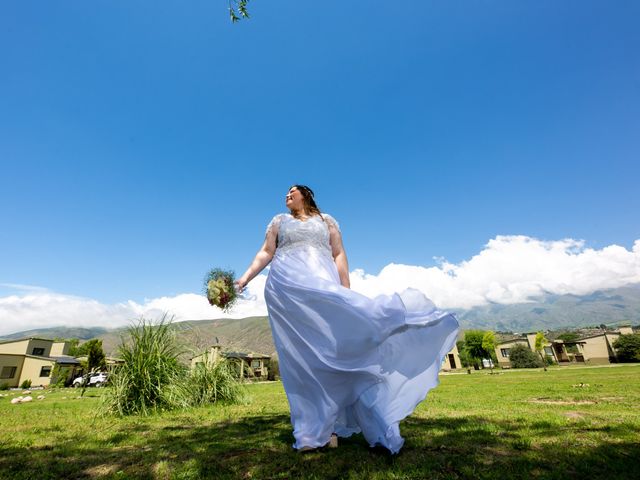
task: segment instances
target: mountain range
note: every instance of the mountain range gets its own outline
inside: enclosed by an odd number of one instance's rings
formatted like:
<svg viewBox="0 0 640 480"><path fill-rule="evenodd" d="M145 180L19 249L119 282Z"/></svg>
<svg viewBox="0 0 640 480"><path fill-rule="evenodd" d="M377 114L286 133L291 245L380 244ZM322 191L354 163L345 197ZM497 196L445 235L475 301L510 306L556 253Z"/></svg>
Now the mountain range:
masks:
<svg viewBox="0 0 640 480"><path fill-rule="evenodd" d="M501 332L558 331L601 325L640 324L640 283L614 289L597 291L587 295L561 295L547 294L525 303L507 305L503 304L491 304L464 310L454 310L463 329L489 329ZM188 320L175 323L174 327L178 337L188 350L186 356L198 354L212 345L218 343L227 351L250 351L273 355L275 350L267 317L250 317L242 319ZM97 338L103 340L103 348L108 355L117 356L117 349L126 334L126 328L112 329L101 327L82 328L76 327L51 327L17 332L0 337L0 341L28 337L53 338L78 338L82 340Z"/></svg>

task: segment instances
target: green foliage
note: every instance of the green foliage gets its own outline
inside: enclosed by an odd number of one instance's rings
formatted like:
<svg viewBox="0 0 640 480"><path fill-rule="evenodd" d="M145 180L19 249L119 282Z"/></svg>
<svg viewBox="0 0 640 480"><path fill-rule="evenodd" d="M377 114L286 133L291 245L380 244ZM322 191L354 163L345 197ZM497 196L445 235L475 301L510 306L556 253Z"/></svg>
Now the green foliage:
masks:
<svg viewBox="0 0 640 480"><path fill-rule="evenodd" d="M543 355L545 344L549 343L547 339L542 331L536 333L534 348L540 357L541 362L546 372L547 369L547 364L546 357L547 356Z"/></svg>
<svg viewBox="0 0 640 480"><path fill-rule="evenodd" d="M6 382L0 382L0 391L7 390L10 388L8 383Z"/></svg>
<svg viewBox="0 0 640 480"><path fill-rule="evenodd" d="M32 380L30 379L26 379L21 383L20 388L26 389L30 388L32 384Z"/></svg>
<svg viewBox="0 0 640 480"><path fill-rule="evenodd" d="M71 369L70 367L62 366L55 364L51 374L51 387L61 388L65 386L67 382Z"/></svg>
<svg viewBox="0 0 640 480"><path fill-rule="evenodd" d="M269 362L268 367L268 374L267 378L272 381L280 379L279 362L277 358L278 357L272 357Z"/></svg>
<svg viewBox="0 0 640 480"><path fill-rule="evenodd" d="M482 346L485 351L487 356L493 360L495 364L497 361L495 353L495 350L497 346L497 340L493 331L487 331L483 336Z"/></svg>
<svg viewBox="0 0 640 480"><path fill-rule="evenodd" d="M88 341L83 343L76 347L74 356L87 356L90 344L89 345L90 340Z"/></svg>
<svg viewBox="0 0 640 480"><path fill-rule="evenodd" d="M527 346L519 344L511 348L509 355L510 364L514 368L535 368L543 366L538 355L529 349Z"/></svg>
<svg viewBox="0 0 640 480"><path fill-rule="evenodd" d="M495 335L492 331L474 330L466 330L464 337L464 344L462 350L459 346L459 352L461 355L461 362L466 362L468 367L472 365L477 369L482 363L482 359L489 358L496 364L495 349L496 342Z"/></svg>
<svg viewBox="0 0 640 480"><path fill-rule="evenodd" d="M565 342L573 342L579 339L579 335L577 333L573 332L565 332L557 336L557 338L564 341Z"/></svg>
<svg viewBox="0 0 640 480"><path fill-rule="evenodd" d="M68 354L75 357L79 356L86 355L87 352L82 352L82 353L79 351L81 347L79 344L80 340L77 338L74 338L66 340L61 340L70 343L69 347Z"/></svg>
<svg viewBox="0 0 640 480"><path fill-rule="evenodd" d="M82 345L87 345L87 369L89 372L96 371L101 371L106 369L106 357L103 348L102 344L102 340L92 339Z"/></svg>
<svg viewBox="0 0 640 480"><path fill-rule="evenodd" d="M170 327L171 321L165 314L156 324L143 318L127 329L129 338L127 342L123 339L119 349L119 356L124 362L111 377L112 388L110 394L106 396L105 405L106 412L121 415L128 415L132 414L149 415L159 410L170 409L174 407L171 400L175 395L171 386L177 384L186 373L186 369L178 361L178 357L182 352Z"/></svg>
<svg viewBox="0 0 640 480"><path fill-rule="evenodd" d="M472 367L474 365L473 360L466 349L464 340L460 340L456 343L458 350L459 356L462 366L466 368Z"/></svg>
<svg viewBox="0 0 640 480"><path fill-rule="evenodd" d="M486 357L486 351L482 345L485 331L481 330L466 330L464 337L465 349L469 354L472 359L476 360L480 360Z"/></svg>
<svg viewBox="0 0 640 480"><path fill-rule="evenodd" d="M247 19L249 18L248 10L247 8L248 0L229 0L229 9L230 17L232 22L236 22L244 18Z"/></svg>
<svg viewBox="0 0 640 480"><path fill-rule="evenodd" d="M542 331L540 331L536 333L535 342L535 347L536 352L541 353L543 352L545 344L549 342Z"/></svg>
<svg viewBox="0 0 640 480"><path fill-rule="evenodd" d="M165 315L155 324L143 318L136 324L128 328L128 341L123 340L119 350L119 356L124 362L111 376L112 389L105 397L104 412L121 416L134 414L149 415L159 411L198 406L217 401L239 403L247 401L246 393L233 374L232 368L225 360L214 363L206 361L191 371L179 362L179 356L184 353L176 338L170 319Z"/></svg>
<svg viewBox="0 0 640 480"><path fill-rule="evenodd" d="M620 335L617 340L612 344L616 352L618 361L621 362L640 362L640 334L628 334L624 335Z"/></svg>
<svg viewBox="0 0 640 480"><path fill-rule="evenodd" d="M200 406L221 401L229 403L246 403L248 399L246 391L238 381L232 365L227 360L221 359L215 362L208 361L206 354L203 362L198 364L189 374L184 376L169 387L167 396L170 403L176 407L187 407Z"/></svg>

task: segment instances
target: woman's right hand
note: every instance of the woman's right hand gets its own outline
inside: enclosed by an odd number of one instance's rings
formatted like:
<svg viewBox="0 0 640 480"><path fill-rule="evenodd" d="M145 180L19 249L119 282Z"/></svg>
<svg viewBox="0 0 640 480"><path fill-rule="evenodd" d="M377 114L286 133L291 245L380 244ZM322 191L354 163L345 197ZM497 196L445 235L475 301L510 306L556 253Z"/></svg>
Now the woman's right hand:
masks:
<svg viewBox="0 0 640 480"><path fill-rule="evenodd" d="M234 283L236 290L238 293L242 293L248 282L242 278L241 278Z"/></svg>

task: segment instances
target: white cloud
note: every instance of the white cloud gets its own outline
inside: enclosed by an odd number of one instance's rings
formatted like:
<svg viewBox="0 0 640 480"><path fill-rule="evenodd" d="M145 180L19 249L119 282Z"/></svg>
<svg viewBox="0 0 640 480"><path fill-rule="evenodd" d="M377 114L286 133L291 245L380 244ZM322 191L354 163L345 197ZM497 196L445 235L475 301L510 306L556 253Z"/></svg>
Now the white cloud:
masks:
<svg viewBox="0 0 640 480"><path fill-rule="evenodd" d="M393 264L387 265L376 277L357 270L351 274L352 288L370 296L397 291L410 287L420 290L442 308L468 308L493 302L508 304L525 302L531 297L546 293L584 295L599 289L614 288L628 284L640 282L640 239L635 242L631 251L615 244L599 250L584 247L584 242L571 239L544 241L524 236L498 236L487 243L482 251L467 261L455 265L442 260L437 267L425 267Z"/></svg>
<svg viewBox="0 0 640 480"><path fill-rule="evenodd" d="M640 240L636 241L631 251L615 244L596 251L585 247L584 242L571 239L544 241L524 236L498 236L487 243L481 252L464 262L454 265L441 259L438 266L429 267L389 264L376 276L357 269L351 273L352 289L369 296L400 291L410 287L420 290L442 308L468 308L493 302L509 304L525 302L531 297L547 293L585 295L599 289L613 288L640 281ZM240 318L257 315L267 315L263 291L267 275L260 275L249 284L245 298L240 299L232 311L226 314L208 304L204 296L191 293L145 300L142 304L132 301L115 304L104 304L92 299L52 292L44 288L0 283L2 287L17 290L13 294L0 297L0 335L28 329L62 325L120 327L141 316L153 318L167 312L175 316L176 320L223 318Z"/></svg>
<svg viewBox="0 0 640 480"><path fill-rule="evenodd" d="M266 275L260 275L253 280L231 311L226 313L210 305L204 296L191 293L145 300L142 304L130 300L123 303L105 304L89 298L52 292L42 288L19 285L3 284L13 287L22 293L0 297L0 335L26 330L56 326L77 326L81 327L100 326L111 328L125 326L141 316L148 318L158 318L165 312L174 316L176 321L223 318L242 318L250 316L267 315L263 292Z"/></svg>

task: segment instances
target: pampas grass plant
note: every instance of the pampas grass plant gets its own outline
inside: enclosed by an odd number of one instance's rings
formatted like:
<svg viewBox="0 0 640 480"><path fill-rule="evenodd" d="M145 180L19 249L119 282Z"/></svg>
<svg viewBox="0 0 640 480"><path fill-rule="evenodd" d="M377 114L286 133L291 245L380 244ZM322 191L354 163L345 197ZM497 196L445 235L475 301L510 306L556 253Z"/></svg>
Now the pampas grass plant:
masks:
<svg viewBox="0 0 640 480"><path fill-rule="evenodd" d="M123 361L111 378L112 389L104 397L103 412L120 416L129 415L149 415L159 411L193 407L221 401L232 403L246 403L249 397L233 373L232 366L224 359L211 363L205 353L204 362L191 371L184 365L180 363L179 358L185 351L178 342L172 328L172 319L165 315L156 323L143 318L128 328L128 338L122 340L119 350L119 356Z"/></svg>
<svg viewBox="0 0 640 480"><path fill-rule="evenodd" d="M127 329L128 339L123 338L119 350L119 356L123 361L112 376L112 388L110 394L105 396L107 412L122 415L136 414L148 415L158 410L170 409L174 406L167 395L170 386L176 383L187 373L186 368L179 363L178 358L182 351L171 328L171 319L166 314L156 323L143 318Z"/></svg>

